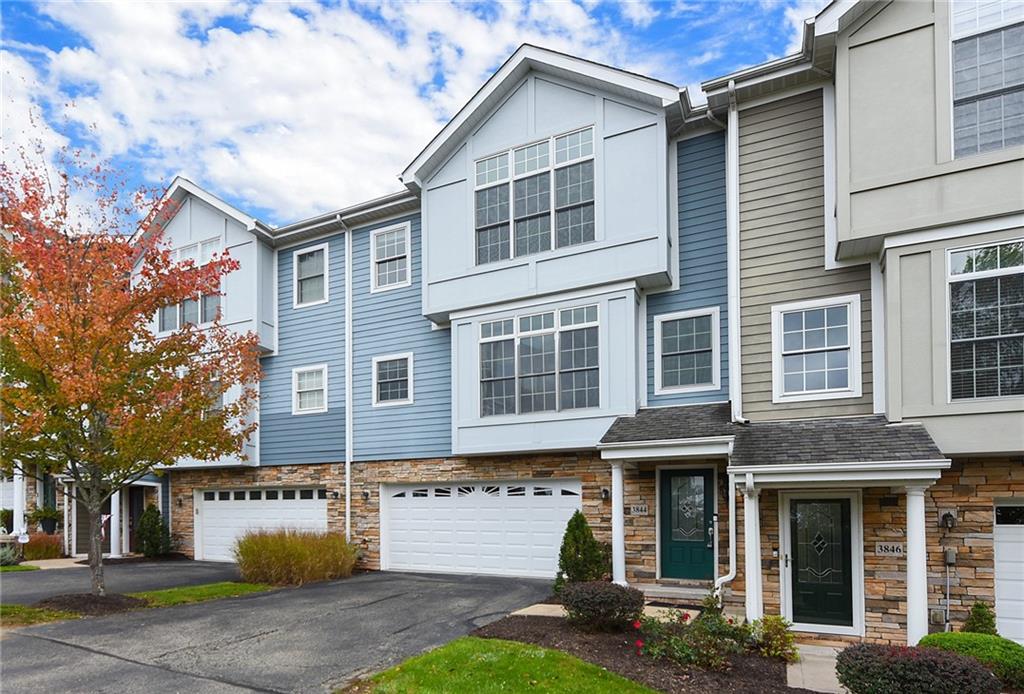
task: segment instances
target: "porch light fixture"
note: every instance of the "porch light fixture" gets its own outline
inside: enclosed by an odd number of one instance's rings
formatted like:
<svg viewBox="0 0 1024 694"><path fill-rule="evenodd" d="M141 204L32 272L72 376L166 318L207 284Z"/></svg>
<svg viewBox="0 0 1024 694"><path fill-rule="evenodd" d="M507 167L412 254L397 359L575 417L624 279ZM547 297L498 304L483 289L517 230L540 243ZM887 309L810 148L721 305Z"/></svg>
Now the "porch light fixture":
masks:
<svg viewBox="0 0 1024 694"><path fill-rule="evenodd" d="M606 501L610 499L610 490L607 488L602 488L601 491L601 496L602 500Z"/></svg>
<svg viewBox="0 0 1024 694"><path fill-rule="evenodd" d="M333 491L331 494L332 498L335 499L335 500L340 498L340 493L337 491Z"/></svg>
<svg viewBox="0 0 1024 694"><path fill-rule="evenodd" d="M362 493L362 497L364 501L369 500L370 498L370 492L367 490L363 490Z"/></svg>

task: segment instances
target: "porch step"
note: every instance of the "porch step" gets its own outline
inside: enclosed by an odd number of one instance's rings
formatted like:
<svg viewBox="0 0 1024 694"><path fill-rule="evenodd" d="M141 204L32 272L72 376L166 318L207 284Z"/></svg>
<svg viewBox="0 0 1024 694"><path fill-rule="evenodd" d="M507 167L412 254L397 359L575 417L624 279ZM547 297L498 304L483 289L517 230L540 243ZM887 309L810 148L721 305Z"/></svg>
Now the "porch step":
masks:
<svg viewBox="0 0 1024 694"><path fill-rule="evenodd" d="M699 606L701 602L708 594L712 586L707 583L681 583L635 584L633 586L643 592L645 598L650 602L663 602L674 604L692 606Z"/></svg>

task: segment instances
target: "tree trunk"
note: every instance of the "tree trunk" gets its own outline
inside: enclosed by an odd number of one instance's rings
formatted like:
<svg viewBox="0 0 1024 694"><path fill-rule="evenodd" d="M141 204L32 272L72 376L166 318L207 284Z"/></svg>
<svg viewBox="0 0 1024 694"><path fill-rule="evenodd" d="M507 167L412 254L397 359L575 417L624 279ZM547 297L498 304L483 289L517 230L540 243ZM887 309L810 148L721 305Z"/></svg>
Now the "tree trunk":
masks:
<svg viewBox="0 0 1024 694"><path fill-rule="evenodd" d="M103 549L102 526L102 506L95 508L89 506L89 565L91 573L91 594L101 596L105 595L104 573L102 553Z"/></svg>

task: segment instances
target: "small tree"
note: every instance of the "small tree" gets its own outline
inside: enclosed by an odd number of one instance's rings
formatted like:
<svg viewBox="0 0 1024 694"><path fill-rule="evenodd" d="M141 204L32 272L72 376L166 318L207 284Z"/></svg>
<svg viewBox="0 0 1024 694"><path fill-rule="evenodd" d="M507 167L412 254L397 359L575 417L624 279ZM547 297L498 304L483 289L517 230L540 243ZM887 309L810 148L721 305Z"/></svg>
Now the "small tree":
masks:
<svg viewBox="0 0 1024 694"><path fill-rule="evenodd" d="M993 612L987 603L983 601L977 601L972 606L969 614L963 626L962 631L967 632L997 635L995 616Z"/></svg>
<svg viewBox="0 0 1024 694"><path fill-rule="evenodd" d="M164 555L170 553L171 547L170 534L160 512L155 505L149 504L140 517L137 533L143 555L150 558Z"/></svg>
<svg viewBox="0 0 1024 694"><path fill-rule="evenodd" d="M554 589L556 593L561 591L566 583L586 582L602 580L609 571L607 557L601 546L594 537L585 516L577 510L569 520L560 549L558 569Z"/></svg>

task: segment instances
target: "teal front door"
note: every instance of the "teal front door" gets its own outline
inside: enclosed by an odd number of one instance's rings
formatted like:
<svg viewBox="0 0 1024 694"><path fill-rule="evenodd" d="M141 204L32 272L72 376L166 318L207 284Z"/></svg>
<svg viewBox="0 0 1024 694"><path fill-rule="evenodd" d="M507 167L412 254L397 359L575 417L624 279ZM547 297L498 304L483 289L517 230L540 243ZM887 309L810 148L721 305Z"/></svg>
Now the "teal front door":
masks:
<svg viewBox="0 0 1024 694"><path fill-rule="evenodd" d="M826 499L794 499L790 502L792 559L792 601L793 621L799 623L844 626L853 626L852 553L850 503L848 498Z"/></svg>
<svg viewBox="0 0 1024 694"><path fill-rule="evenodd" d="M711 579L714 575L714 532L713 517L715 497L712 470L663 470L660 474L659 508L660 518L660 546L661 574L662 578Z"/></svg>

